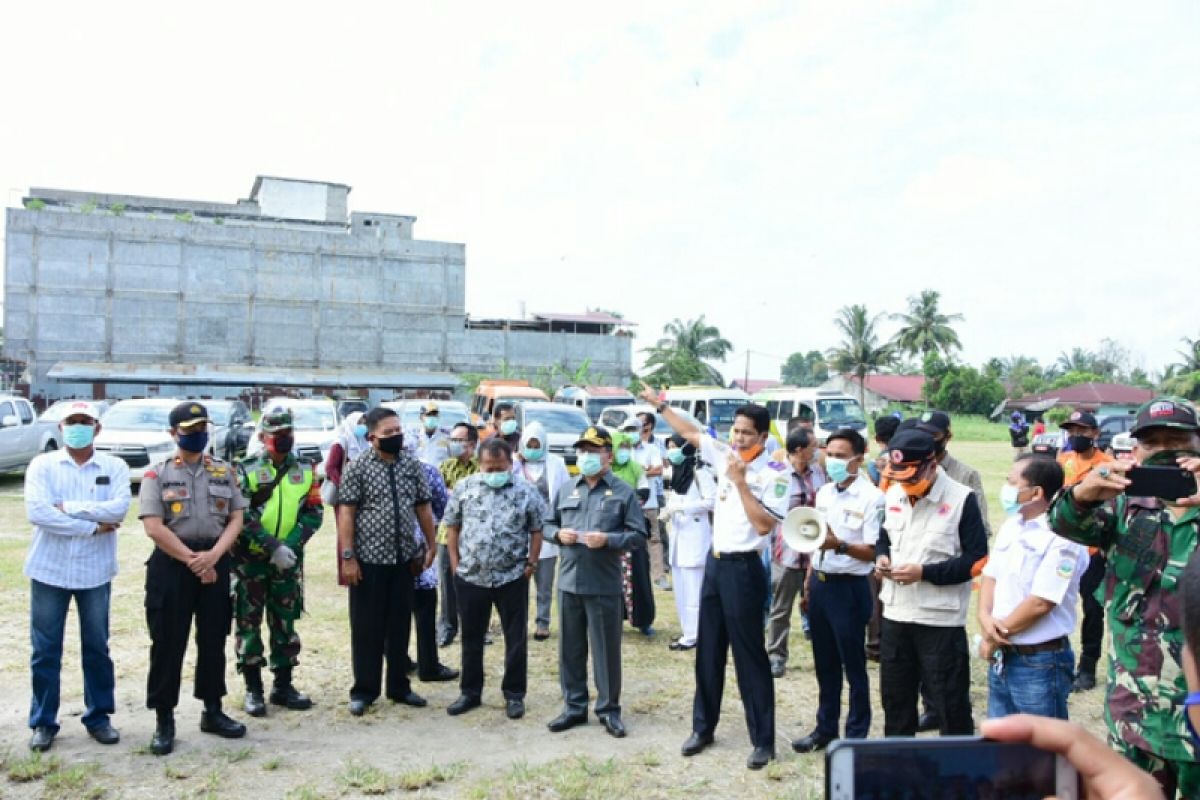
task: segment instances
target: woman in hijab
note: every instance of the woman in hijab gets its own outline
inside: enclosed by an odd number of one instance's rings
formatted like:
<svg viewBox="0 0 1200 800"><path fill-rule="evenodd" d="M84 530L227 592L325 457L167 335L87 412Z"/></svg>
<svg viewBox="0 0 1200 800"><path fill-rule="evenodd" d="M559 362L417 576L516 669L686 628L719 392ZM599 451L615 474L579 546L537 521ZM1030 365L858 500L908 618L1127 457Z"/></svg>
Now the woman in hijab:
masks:
<svg viewBox="0 0 1200 800"><path fill-rule="evenodd" d="M647 546L623 553L625 609L626 617L634 627L646 636L654 635L653 623L656 613ZM649 483L641 467L632 456L633 437L623 433L613 433L614 454L611 471L617 477L632 486L643 504L649 496Z"/></svg>
<svg viewBox="0 0 1200 800"><path fill-rule="evenodd" d="M712 546L712 512L717 486L717 478L710 467L697 461L695 448L676 433L668 441L667 459L671 466L670 496L664 510L671 527L669 555L675 599L682 632L669 646L671 650L682 651L696 647L700 604L700 596L706 558Z"/></svg>
<svg viewBox="0 0 1200 800"><path fill-rule="evenodd" d="M520 434L520 446L514 459L514 473L537 489L548 509L552 508L557 499L560 488L571 479L563 458L550 452L548 446L548 438L541 423L533 422ZM536 588L536 617L533 638L537 641L544 641L550 637L551 602L558 552L558 546L548 540L543 542L540 552L538 565L534 575Z"/></svg>
<svg viewBox="0 0 1200 800"><path fill-rule="evenodd" d="M337 491L343 474L350 463L359 456L370 451L371 445L366 439L367 428L363 420L364 413L356 411L349 414L337 428L335 440L324 463L324 479L320 490L323 503L336 511ZM342 586L348 585L342 576L340 551L337 547L337 540L335 535L334 540L338 582Z"/></svg>

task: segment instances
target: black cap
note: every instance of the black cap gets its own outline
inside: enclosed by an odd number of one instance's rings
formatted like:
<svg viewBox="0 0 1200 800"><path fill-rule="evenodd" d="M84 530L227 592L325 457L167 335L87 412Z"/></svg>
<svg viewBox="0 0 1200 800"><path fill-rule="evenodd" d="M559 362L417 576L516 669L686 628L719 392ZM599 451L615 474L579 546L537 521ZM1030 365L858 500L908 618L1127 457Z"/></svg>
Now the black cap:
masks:
<svg viewBox="0 0 1200 800"><path fill-rule="evenodd" d="M1200 420L1197 415L1197 410L1189 401L1178 397L1159 397L1140 407L1130 434L1135 437L1144 431L1161 427L1193 431L1200 431Z"/></svg>
<svg viewBox="0 0 1200 800"><path fill-rule="evenodd" d="M951 429L951 418L946 412L938 410L930 410L922 414L917 425L918 429L935 436L945 435L949 433Z"/></svg>
<svg viewBox="0 0 1200 800"><path fill-rule="evenodd" d="M1060 425L1060 428L1067 429L1074 427L1094 428L1098 427L1098 423L1094 415L1086 411L1077 410L1072 412L1068 418Z"/></svg>
<svg viewBox="0 0 1200 800"><path fill-rule="evenodd" d="M884 471L885 476L891 480L906 480L912 477L923 463L933 457L935 450L935 443L931 434L917 428L898 430L889 443L888 463Z"/></svg>
<svg viewBox="0 0 1200 800"><path fill-rule="evenodd" d="M875 438L880 439L887 443L900 427L902 421L891 415L887 415L877 419L874 426L875 432Z"/></svg>
<svg viewBox="0 0 1200 800"><path fill-rule="evenodd" d="M187 401L174 406L169 415L169 427L188 427L202 423L210 422L206 409L202 404L192 401Z"/></svg>
<svg viewBox="0 0 1200 800"><path fill-rule="evenodd" d="M577 448L583 445L590 445L599 447L612 448L612 438L610 433L606 429L593 426L587 429L575 443L573 447Z"/></svg>

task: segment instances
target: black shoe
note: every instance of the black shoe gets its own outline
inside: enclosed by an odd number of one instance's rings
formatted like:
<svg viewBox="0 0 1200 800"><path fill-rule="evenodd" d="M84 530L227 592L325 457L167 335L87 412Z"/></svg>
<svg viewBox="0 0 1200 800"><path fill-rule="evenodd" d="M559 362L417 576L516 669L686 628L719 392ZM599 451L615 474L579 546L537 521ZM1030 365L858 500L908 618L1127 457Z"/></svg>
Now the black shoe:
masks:
<svg viewBox="0 0 1200 800"><path fill-rule="evenodd" d="M230 718L221 710L206 711L201 713L200 726L201 731L229 739L242 738L246 732L246 726Z"/></svg>
<svg viewBox="0 0 1200 800"><path fill-rule="evenodd" d="M439 664L436 671L430 676L421 675L419 679L423 682L445 682L454 680L458 678L460 674L459 670L451 668L443 664Z"/></svg>
<svg viewBox="0 0 1200 800"><path fill-rule="evenodd" d="M601 721L603 724L607 733L615 738L623 738L627 735L625 727L618 713L610 713L601 717Z"/></svg>
<svg viewBox="0 0 1200 800"><path fill-rule="evenodd" d="M111 724L107 723L88 729L89 735L97 742L104 745L112 745L120 742L120 734Z"/></svg>
<svg viewBox="0 0 1200 800"><path fill-rule="evenodd" d="M681 754L685 757L690 757L698 754L714 743L714 738L712 734L701 734L693 732L681 747Z"/></svg>
<svg viewBox="0 0 1200 800"><path fill-rule="evenodd" d="M517 699L510 699L506 701L506 716L510 719L514 720L522 718L525 713L525 706L523 700Z"/></svg>
<svg viewBox="0 0 1200 800"><path fill-rule="evenodd" d="M445 634L439 634L437 638L437 646L443 648L448 646L455 640L455 634L449 633Z"/></svg>
<svg viewBox="0 0 1200 800"><path fill-rule="evenodd" d="M785 674L786 668L786 662L780 659L771 659L771 673L773 678L781 678Z"/></svg>
<svg viewBox="0 0 1200 800"><path fill-rule="evenodd" d="M1071 688L1071 693L1077 693L1087 691L1095 688L1096 684L1095 674L1085 672L1080 672L1074 681Z"/></svg>
<svg viewBox="0 0 1200 800"><path fill-rule="evenodd" d="M297 690L291 684L274 686L269 699L271 704L285 707L291 710L306 710L312 708L313 703L310 698Z"/></svg>
<svg viewBox="0 0 1200 800"><path fill-rule="evenodd" d="M552 732L556 733L565 731L577 726L586 724L588 720L586 713L582 714L573 714L570 712L564 712L547 724L548 729Z"/></svg>
<svg viewBox="0 0 1200 800"><path fill-rule="evenodd" d="M263 717L267 715L267 710L262 691L246 690L243 706L245 712L252 717Z"/></svg>
<svg viewBox="0 0 1200 800"><path fill-rule="evenodd" d="M362 699L352 698L349 703L348 709L352 716L362 717L366 712L368 706L368 702Z"/></svg>
<svg viewBox="0 0 1200 800"><path fill-rule="evenodd" d="M763 769L770 761L775 759L775 752L773 748L767 747L755 747L747 760L747 768L754 770Z"/></svg>
<svg viewBox="0 0 1200 800"><path fill-rule="evenodd" d="M543 628L539 628L534 631L533 637L535 641L544 641L550 638L550 633L548 629Z"/></svg>
<svg viewBox="0 0 1200 800"><path fill-rule="evenodd" d="M478 707L481 705L481 698L470 696L465 694L459 696L451 705L447 707L447 714L451 716L456 716Z"/></svg>
<svg viewBox="0 0 1200 800"><path fill-rule="evenodd" d="M428 702L422 697L411 690L401 697L391 699L395 702L413 707L419 708L426 707Z"/></svg>
<svg viewBox="0 0 1200 800"><path fill-rule="evenodd" d="M174 721L162 721L160 720L156 726L150 744L150 749L153 754L159 756L170 754L173 750L175 735L175 728Z"/></svg>
<svg viewBox="0 0 1200 800"><path fill-rule="evenodd" d="M792 746L793 750L798 753L806 753L823 750L833 741L833 737L826 737L821 735L815 730L808 735L793 741Z"/></svg>
<svg viewBox="0 0 1200 800"><path fill-rule="evenodd" d="M696 643L685 644L679 640L674 640L669 646L669 650L674 651L686 651L694 649L696 647Z"/></svg>
<svg viewBox="0 0 1200 800"><path fill-rule="evenodd" d="M29 743L30 750L36 752L45 752L50 749L56 735L56 730L48 726L38 726L34 730Z"/></svg>
<svg viewBox="0 0 1200 800"><path fill-rule="evenodd" d="M936 731L940 729L940 722L938 717L933 711L926 711L920 715L917 728L918 732Z"/></svg>

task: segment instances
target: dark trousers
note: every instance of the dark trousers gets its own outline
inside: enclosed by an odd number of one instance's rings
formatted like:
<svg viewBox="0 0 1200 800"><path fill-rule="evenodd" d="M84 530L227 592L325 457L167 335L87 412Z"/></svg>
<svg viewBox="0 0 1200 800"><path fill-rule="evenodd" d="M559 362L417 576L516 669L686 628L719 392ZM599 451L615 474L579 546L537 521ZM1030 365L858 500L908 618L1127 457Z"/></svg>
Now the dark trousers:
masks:
<svg viewBox="0 0 1200 800"><path fill-rule="evenodd" d="M438 599L438 588L414 588L413 601L413 621L416 635L417 663L418 675L424 680L436 674L440 665L437 652L436 633L436 619Z"/></svg>
<svg viewBox="0 0 1200 800"><path fill-rule="evenodd" d="M452 638L458 634L459 618L455 583L456 578L451 568L447 545L441 544L438 547L438 560L440 603L437 621L437 630L439 637Z"/></svg>
<svg viewBox="0 0 1200 800"><path fill-rule="evenodd" d="M867 627L866 644L866 653L871 657L878 661L880 650L881 627L882 617L882 603L880 599L881 584L879 579L873 571L868 577L873 606L872 615Z"/></svg>
<svg viewBox="0 0 1200 800"><path fill-rule="evenodd" d="M504 697L509 700L522 700L526 694L527 676L528 578L522 577L501 586L492 588L478 586L457 578L456 588L461 621L462 665L460 688L463 695L475 698L481 697L484 684L484 640L490 621L493 605L497 610L502 628L505 648L504 674L501 685Z"/></svg>
<svg viewBox="0 0 1200 800"><path fill-rule="evenodd" d="M838 738L843 675L849 685L849 709L846 722L845 738L864 738L868 735L871 719L871 704L864 638L873 607L867 576L832 576L823 581L815 572L809 588L809 617L814 664L819 688L819 701L816 730L824 738Z"/></svg>
<svg viewBox="0 0 1200 800"><path fill-rule="evenodd" d="M1081 628L1081 653L1078 665L1078 672L1095 675L1097 663L1100 657L1102 640L1104 633L1104 606L1096 599L1095 594L1104 579L1107 563L1106 557L1102 552L1098 552L1091 556L1087 569L1081 577L1079 591L1082 599L1083 613Z"/></svg>
<svg viewBox="0 0 1200 800"><path fill-rule="evenodd" d="M881 693L885 716L884 736L914 736L918 726L918 685L923 686L933 707L929 709L939 716L941 735L971 735L974 730L969 694L970 673L966 633L964 627L942 627L892 621L885 618L882 623L881 654Z"/></svg>
<svg viewBox="0 0 1200 800"><path fill-rule="evenodd" d="M58 712L60 701L60 679L66 618L73 598L79 619L82 665L86 711L80 721L90 730L107 724L115 708L115 684L114 669L108 648L111 582L87 589L66 589L32 580L30 601L32 697L29 718L29 728L45 726L58 731Z"/></svg>
<svg viewBox="0 0 1200 800"><path fill-rule="evenodd" d="M225 672L226 661L225 647L232 620L232 604L230 590L230 558L224 556L216 565L217 581L204 585L186 565L156 548L146 564L145 601L146 618L151 640L150 664L147 685L147 706L153 709L172 710L178 705L182 668L193 617L195 621L197 657L194 678L194 697L206 702L219 702L226 693ZM192 550L208 550L212 545L188 543Z"/></svg>
<svg viewBox="0 0 1200 800"><path fill-rule="evenodd" d="M559 673L566 712L576 715L586 715L588 701L587 662L590 645L592 657L593 677L598 692L594 711L598 717L620 712L620 697L622 684L621 655L623 598L619 595L585 595L559 590L560 631L559 650Z"/></svg>
<svg viewBox="0 0 1200 800"><path fill-rule="evenodd" d="M773 748L775 739L775 706L774 683L766 650L762 612L768 596L768 573L757 553L749 553L742 559L717 559L711 552L707 559L701 592L695 667L696 688L693 713L693 731L702 735L713 735L719 721L728 652L732 647L735 670L751 741L754 746Z"/></svg>
<svg viewBox="0 0 1200 800"><path fill-rule="evenodd" d="M648 550L645 546L639 546L626 552L623 556L623 566L627 571L625 577L624 588L626 595L625 615L633 627L642 630L652 627L656 614L656 608L651 577L650 558Z"/></svg>
<svg viewBox="0 0 1200 800"><path fill-rule="evenodd" d="M354 680L349 697L370 703L379 697L383 678L383 663L387 663L386 697L397 701L410 692L411 687L405 668L413 601L414 577L408 563L396 565L375 565L360 563L362 577L358 584L349 587L349 604L352 664Z"/></svg>

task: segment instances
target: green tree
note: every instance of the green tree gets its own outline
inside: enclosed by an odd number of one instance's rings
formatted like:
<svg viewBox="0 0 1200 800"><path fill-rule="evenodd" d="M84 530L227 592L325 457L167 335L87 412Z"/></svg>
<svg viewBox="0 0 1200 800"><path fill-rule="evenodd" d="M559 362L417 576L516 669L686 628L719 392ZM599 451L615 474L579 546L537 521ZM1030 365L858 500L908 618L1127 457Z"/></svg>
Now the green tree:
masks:
<svg viewBox="0 0 1200 800"><path fill-rule="evenodd" d="M927 377L926 395L929 402L935 407L951 413L989 415L1005 397L1005 388L997 378L968 365L959 365L940 363L937 370L938 377L935 390L930 392Z"/></svg>
<svg viewBox="0 0 1200 800"><path fill-rule="evenodd" d="M1096 373L1095 366L1097 359L1096 354L1083 348L1076 347L1069 352L1063 350L1055 363L1056 374L1049 378L1053 380L1064 373L1076 372L1081 373Z"/></svg>
<svg viewBox="0 0 1200 800"><path fill-rule="evenodd" d="M885 370L892 364L894 351L892 343L880 343L878 326L884 314L869 315L865 306L856 304L842 307L835 318L835 324L844 337L839 345L828 351L829 366L840 372L853 374L858 380L860 402L865 409L865 379L867 375Z"/></svg>
<svg viewBox="0 0 1200 800"><path fill-rule="evenodd" d="M663 337L653 346L644 350L649 353L646 363L648 371L642 378L656 385L677 385L689 383L702 383L724 386L725 382L720 372L707 362L711 360L723 360L733 349L732 343L722 337L718 328L707 323L702 315L697 319L684 322L677 318L663 327Z"/></svg>
<svg viewBox="0 0 1200 800"><path fill-rule="evenodd" d="M811 350L806 353L796 352L791 354L781 368L780 377L781 382L787 385L806 387L818 386L828 380L829 370L824 354L816 350Z"/></svg>
<svg viewBox="0 0 1200 800"><path fill-rule="evenodd" d="M902 326L893 339L894 347L898 352L923 358L932 353L941 353L948 356L955 350L961 349L961 342L950 323L962 321L963 314L944 314L939 310L940 292L926 289L918 295L908 298L909 308L907 313L893 314L890 318L903 322Z"/></svg>
<svg viewBox="0 0 1200 800"><path fill-rule="evenodd" d="M1060 375L1051 382L1049 388L1053 390L1084 383L1104 383L1108 380L1105 376L1093 371L1069 371Z"/></svg>
<svg viewBox="0 0 1200 800"><path fill-rule="evenodd" d="M1001 367L1000 378L1008 387L1010 397L1019 397L1039 392L1046 384L1043 372L1037 360L1028 356L1019 355L1007 357L1001 360Z"/></svg>
<svg viewBox="0 0 1200 800"><path fill-rule="evenodd" d="M1200 336L1194 339L1185 336L1180 339L1185 345L1184 349L1176 351L1182 360L1173 366L1178 372L1193 372L1200 371Z"/></svg>

